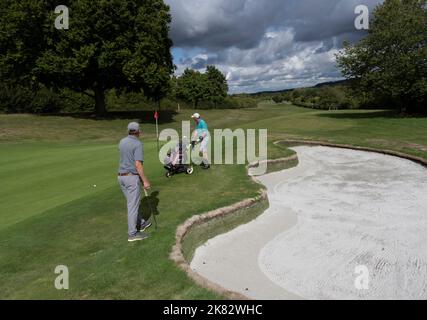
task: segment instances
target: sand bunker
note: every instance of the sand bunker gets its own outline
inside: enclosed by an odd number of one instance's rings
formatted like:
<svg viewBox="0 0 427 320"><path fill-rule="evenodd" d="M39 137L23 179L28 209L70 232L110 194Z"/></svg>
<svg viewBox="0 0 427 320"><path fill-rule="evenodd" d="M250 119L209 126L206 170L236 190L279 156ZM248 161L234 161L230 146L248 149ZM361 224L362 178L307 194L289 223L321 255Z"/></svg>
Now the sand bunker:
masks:
<svg viewBox="0 0 427 320"><path fill-rule="evenodd" d="M295 147L300 163L296 168L263 176L258 179L267 187L271 207L257 219L226 234L215 237L196 250L191 266L196 272L226 288L256 299L281 299L294 298L317 299L427 299L427 169L408 160L375 153L325 147ZM356 289L355 282L358 276L354 269L359 266L365 266L369 272L369 289Z"/></svg>

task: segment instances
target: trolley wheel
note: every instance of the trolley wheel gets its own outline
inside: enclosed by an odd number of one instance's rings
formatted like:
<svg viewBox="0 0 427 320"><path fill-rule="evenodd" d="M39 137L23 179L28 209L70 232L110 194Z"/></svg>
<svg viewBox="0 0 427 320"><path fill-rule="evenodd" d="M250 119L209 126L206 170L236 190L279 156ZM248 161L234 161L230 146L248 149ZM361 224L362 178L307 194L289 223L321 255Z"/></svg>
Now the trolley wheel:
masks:
<svg viewBox="0 0 427 320"><path fill-rule="evenodd" d="M194 172L194 168L191 166L187 168L186 172L189 176L190 175Z"/></svg>

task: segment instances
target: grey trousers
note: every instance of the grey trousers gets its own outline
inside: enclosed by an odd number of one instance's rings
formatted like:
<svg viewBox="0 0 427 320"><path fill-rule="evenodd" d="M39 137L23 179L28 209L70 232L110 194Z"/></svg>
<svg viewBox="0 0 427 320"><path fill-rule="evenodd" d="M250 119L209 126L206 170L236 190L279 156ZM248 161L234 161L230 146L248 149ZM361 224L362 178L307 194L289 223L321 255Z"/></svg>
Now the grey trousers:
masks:
<svg viewBox="0 0 427 320"><path fill-rule="evenodd" d="M139 208L141 200L141 191L142 187L141 182L139 176L135 175L127 176L118 177L119 184L123 193L127 200L128 222L128 235L132 236L136 235L137 231L137 226L141 225L145 222L139 213Z"/></svg>

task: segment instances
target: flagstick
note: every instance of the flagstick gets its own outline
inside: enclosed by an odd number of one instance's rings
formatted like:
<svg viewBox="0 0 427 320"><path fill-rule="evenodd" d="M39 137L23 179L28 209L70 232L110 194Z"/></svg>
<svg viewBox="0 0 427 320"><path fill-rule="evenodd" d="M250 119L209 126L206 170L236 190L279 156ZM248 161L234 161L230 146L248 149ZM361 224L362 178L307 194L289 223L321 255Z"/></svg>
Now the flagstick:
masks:
<svg viewBox="0 0 427 320"><path fill-rule="evenodd" d="M160 151L159 142L159 137L158 122L158 113L156 110L156 118L155 116L156 124L156 130L157 142L157 146L158 152Z"/></svg>

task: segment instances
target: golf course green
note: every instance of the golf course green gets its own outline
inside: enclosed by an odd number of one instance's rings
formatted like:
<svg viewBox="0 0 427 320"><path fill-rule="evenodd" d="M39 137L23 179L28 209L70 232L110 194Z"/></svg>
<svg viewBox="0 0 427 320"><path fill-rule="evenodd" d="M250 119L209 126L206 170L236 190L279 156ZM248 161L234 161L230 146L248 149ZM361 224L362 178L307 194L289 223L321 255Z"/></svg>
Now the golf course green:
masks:
<svg viewBox="0 0 427 320"><path fill-rule="evenodd" d="M195 284L169 258L177 226L194 215L230 204L256 195L259 188L247 175L244 165L215 165L209 170L195 169L193 176L179 175L167 180L157 155L154 123L142 123L145 152L145 169L152 185L152 192L158 191L158 229L150 228L150 238L142 242L128 244L125 200L117 183L118 141L125 136L127 122L140 120L137 114L127 117L112 117L104 120L69 116L0 115L0 299L217 299L221 297ZM269 159L292 155L292 151L273 145L274 141L285 139L310 139L399 151L427 159L427 117L401 117L392 112L379 110L318 111L281 104L261 103L257 108L232 110L197 110L208 122L210 130L217 128L269 129ZM56 265L67 265L70 272L70 290L57 290L54 285L56 276L54 272ZM194 110L182 110L175 113L172 120L161 122L160 129L173 128L180 131L182 120L188 121Z"/></svg>

